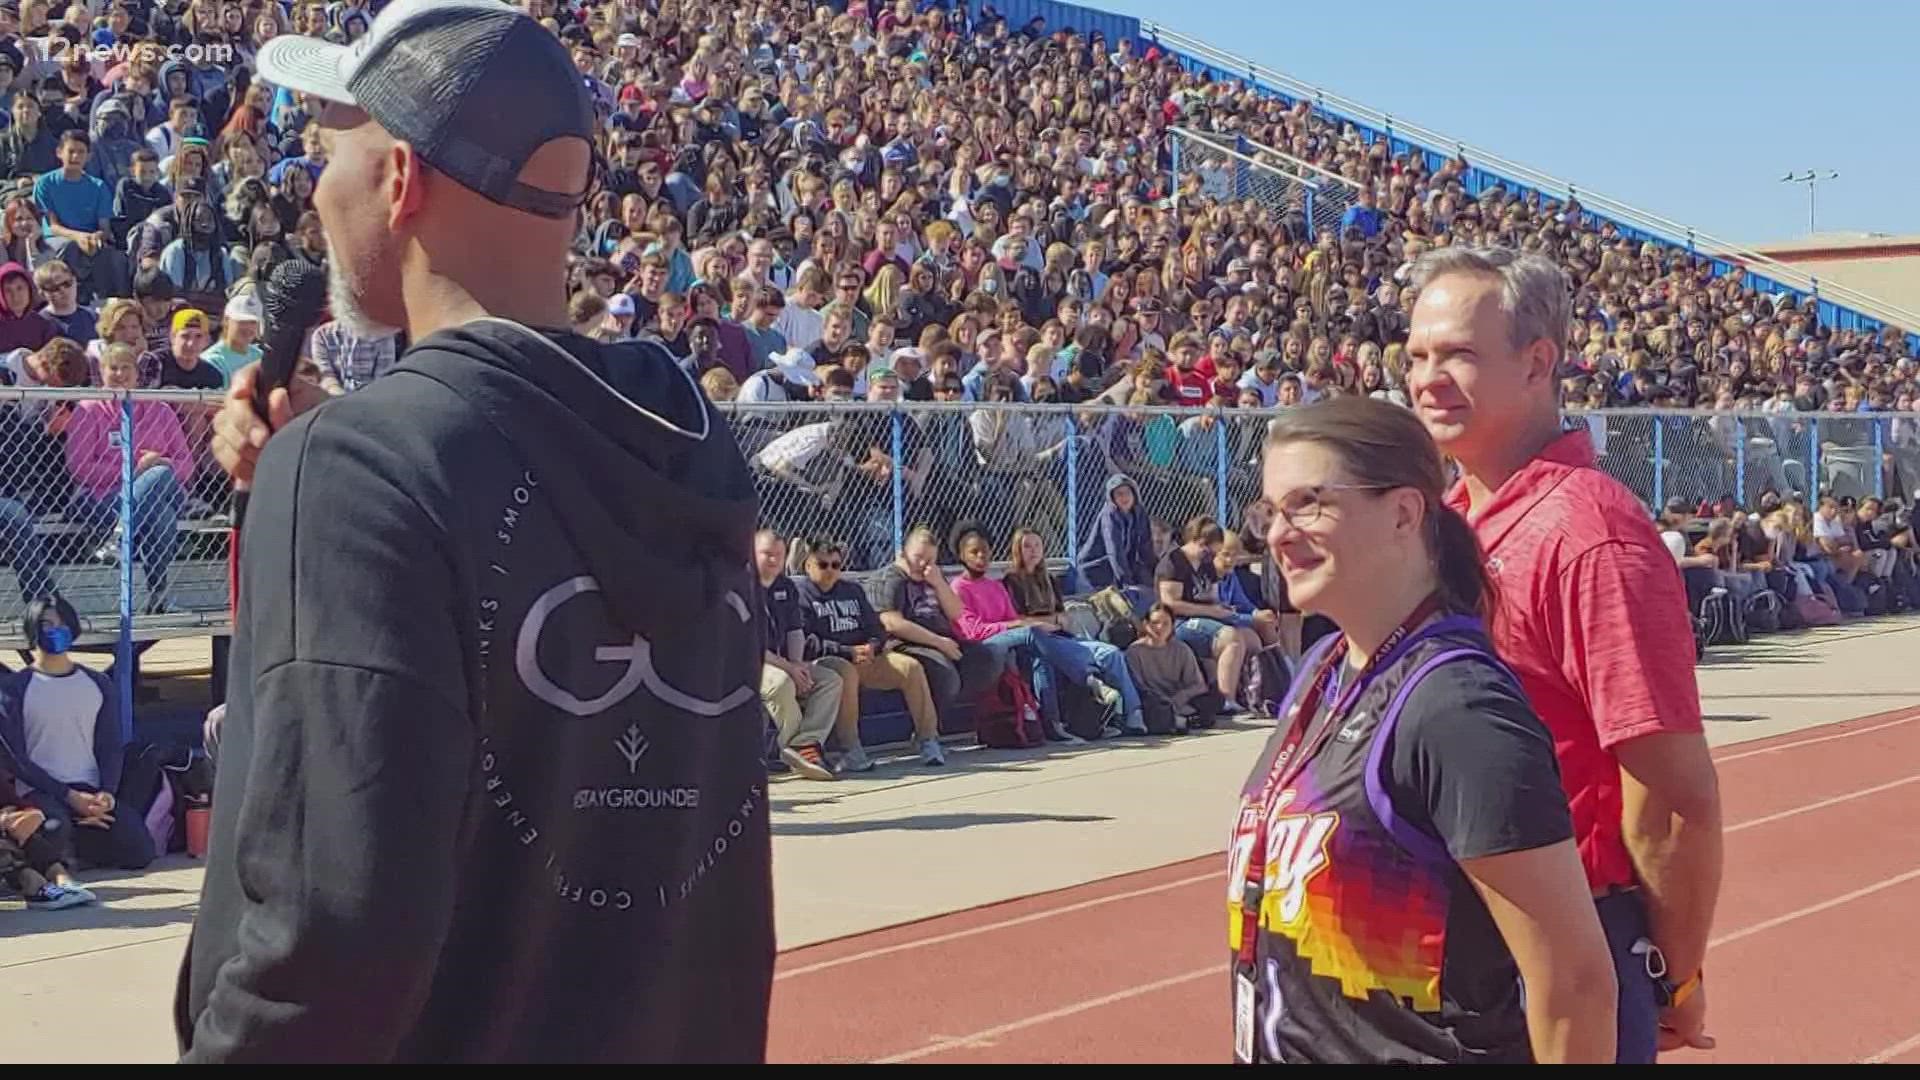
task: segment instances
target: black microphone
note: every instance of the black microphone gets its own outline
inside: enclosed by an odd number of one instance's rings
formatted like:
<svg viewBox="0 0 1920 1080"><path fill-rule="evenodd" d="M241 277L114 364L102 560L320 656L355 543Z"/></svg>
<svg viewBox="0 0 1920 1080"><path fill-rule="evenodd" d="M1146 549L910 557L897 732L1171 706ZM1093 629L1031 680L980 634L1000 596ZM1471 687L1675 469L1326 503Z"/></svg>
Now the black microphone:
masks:
<svg viewBox="0 0 1920 1080"><path fill-rule="evenodd" d="M289 259L276 266L269 279L260 289L263 316L262 357L254 388L256 412L265 420L269 416L268 404L272 390L289 386L297 365L306 333L322 317L327 301L327 277L325 269L300 259Z"/></svg>
<svg viewBox="0 0 1920 1080"><path fill-rule="evenodd" d="M322 318L326 307L328 290L325 269L300 259L289 259L276 266L268 280L258 287L263 322L262 351L253 391L256 415L270 423L269 402L272 390L288 387L293 377L307 331ZM234 494L234 519L236 534L245 520L249 493L240 490Z"/></svg>

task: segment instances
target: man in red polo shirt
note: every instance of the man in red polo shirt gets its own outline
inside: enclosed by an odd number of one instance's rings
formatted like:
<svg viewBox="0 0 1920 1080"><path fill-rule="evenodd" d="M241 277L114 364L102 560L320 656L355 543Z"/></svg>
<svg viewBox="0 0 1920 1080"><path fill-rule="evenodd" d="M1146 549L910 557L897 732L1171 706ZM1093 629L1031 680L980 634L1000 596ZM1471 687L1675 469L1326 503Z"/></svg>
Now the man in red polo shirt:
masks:
<svg viewBox="0 0 1920 1080"><path fill-rule="evenodd" d="M1621 1063L1651 1062L1658 1047L1709 1046L1700 977L1721 878L1722 842L1717 776L1705 739L1693 667L1694 645L1682 578L1636 496L1596 467L1588 434L1561 432L1556 389L1569 325L1568 285L1560 269L1540 256L1449 247L1429 252L1415 266L1409 378L1415 409L1440 446L1462 469L1448 502L1467 516L1482 542L1500 597L1492 635L1555 739L1581 854L1618 967Z"/></svg>

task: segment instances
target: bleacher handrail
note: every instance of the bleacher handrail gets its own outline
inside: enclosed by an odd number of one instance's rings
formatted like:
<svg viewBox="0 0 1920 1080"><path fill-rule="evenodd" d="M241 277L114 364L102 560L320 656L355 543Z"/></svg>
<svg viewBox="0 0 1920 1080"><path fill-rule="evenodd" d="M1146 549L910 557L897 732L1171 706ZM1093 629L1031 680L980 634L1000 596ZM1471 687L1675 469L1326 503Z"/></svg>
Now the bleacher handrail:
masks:
<svg viewBox="0 0 1920 1080"><path fill-rule="evenodd" d="M1255 156L1250 159L1241 153L1236 155L1257 165L1275 169L1318 189L1331 184L1357 193L1361 187L1359 183L1337 173L1237 133L1235 139L1253 148ZM1169 129L1174 134L1219 148L1210 137L1218 133L1200 132L1184 126L1176 126ZM1278 159L1278 163L1259 159L1262 155Z"/></svg>
<svg viewBox="0 0 1920 1080"><path fill-rule="evenodd" d="M1742 270L1766 276L1782 286L1844 306L1911 333L1920 333L1920 314L1835 282L1821 282L1817 276L1754 250L1590 190L1422 126L1411 123L1267 67L1150 20L1141 19L1142 34L1166 47L1304 101L1337 118L1374 127L1393 138L1400 138L1440 151L1449 150L1474 166L1535 189L1550 197L1577 200L1584 209L1689 250L1738 265Z"/></svg>
<svg viewBox="0 0 1920 1080"><path fill-rule="evenodd" d="M1255 168L1270 170L1316 191L1320 190L1326 183L1326 177L1330 177L1351 188L1357 189L1358 185L1309 164L1282 154L1284 165L1302 167L1320 175L1307 176L1274 162L1264 162L1212 137L1215 133L1204 133L1182 126L1168 128L1170 133L1203 145L1209 149ZM1246 140L1260 151L1275 154L1279 153Z"/></svg>

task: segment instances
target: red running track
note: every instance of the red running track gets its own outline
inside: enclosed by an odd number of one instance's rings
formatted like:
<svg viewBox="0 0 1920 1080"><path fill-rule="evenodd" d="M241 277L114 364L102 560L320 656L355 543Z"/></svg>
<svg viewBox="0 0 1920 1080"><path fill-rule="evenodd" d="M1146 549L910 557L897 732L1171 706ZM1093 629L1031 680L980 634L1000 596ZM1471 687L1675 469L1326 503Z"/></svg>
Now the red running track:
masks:
<svg viewBox="0 0 1920 1080"><path fill-rule="evenodd" d="M770 1057L779 1062L1222 1062L1231 1043L1224 976L1225 909L1222 858L1217 855L783 953L775 980ZM1667 1060L1711 1062L1920 1062L1920 830L1920 707L1724 748L1717 753L1727 826L1726 872L1709 962L1710 1030L1719 1049L1670 1055Z"/></svg>

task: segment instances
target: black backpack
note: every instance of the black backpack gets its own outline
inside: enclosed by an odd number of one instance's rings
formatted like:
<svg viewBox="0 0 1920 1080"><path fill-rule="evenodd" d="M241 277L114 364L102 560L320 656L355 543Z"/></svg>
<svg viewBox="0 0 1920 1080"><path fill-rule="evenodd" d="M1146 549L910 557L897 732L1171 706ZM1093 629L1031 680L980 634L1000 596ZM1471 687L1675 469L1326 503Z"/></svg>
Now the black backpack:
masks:
<svg viewBox="0 0 1920 1080"><path fill-rule="evenodd" d="M1856 586L1863 592L1865 600L1865 614L1869 616L1885 615L1890 611L1892 590L1886 580L1874 577L1869 577L1864 574L1856 578Z"/></svg>
<svg viewBox="0 0 1920 1080"><path fill-rule="evenodd" d="M1746 643L1750 637L1745 612L1730 591L1722 587L1716 587L1700 602L1698 635L1701 645L1738 645Z"/></svg>
<svg viewBox="0 0 1920 1080"><path fill-rule="evenodd" d="M1745 616L1749 633L1773 633L1782 630L1782 613L1786 606L1780 595L1769 588L1756 591L1747 601Z"/></svg>

